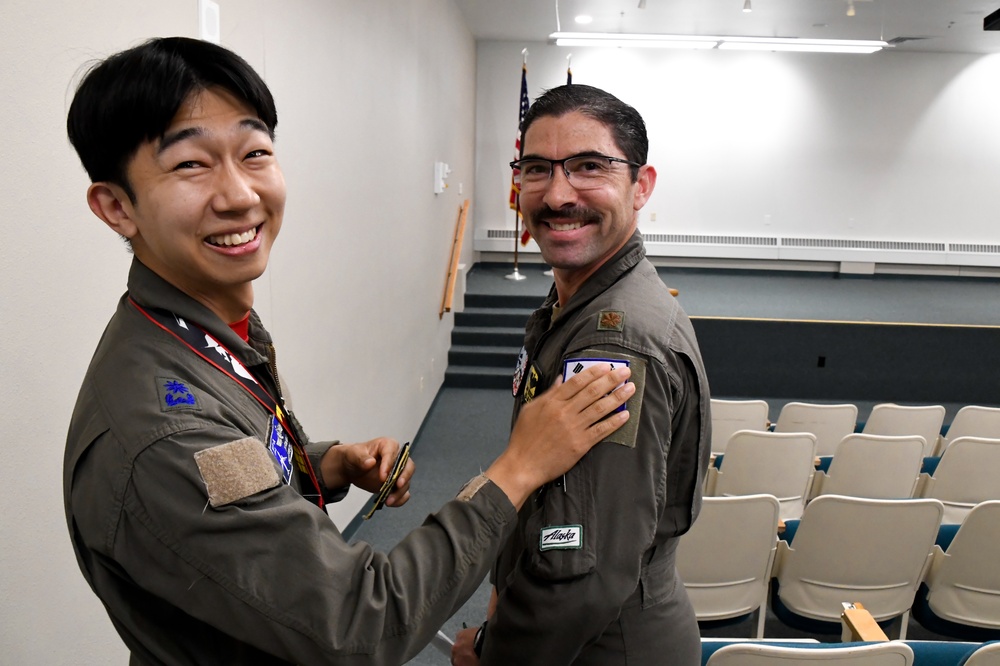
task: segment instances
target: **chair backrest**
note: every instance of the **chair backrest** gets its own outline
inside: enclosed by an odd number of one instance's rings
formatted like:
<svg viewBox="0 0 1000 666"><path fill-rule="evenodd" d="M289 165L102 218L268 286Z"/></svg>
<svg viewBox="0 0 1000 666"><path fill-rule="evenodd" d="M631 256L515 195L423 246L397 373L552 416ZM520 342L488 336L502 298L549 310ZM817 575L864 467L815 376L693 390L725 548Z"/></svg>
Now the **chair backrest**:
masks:
<svg viewBox="0 0 1000 666"><path fill-rule="evenodd" d="M774 496L758 494L735 497L705 497L698 517L691 529L680 538L676 558L677 571L684 584L699 621L721 620L741 616L766 606L771 567L776 546L780 504ZM762 634L763 623L759 622L759 638Z"/></svg>
<svg viewBox="0 0 1000 666"><path fill-rule="evenodd" d="M734 433L740 430L756 430L761 431L767 429L769 409L768 403L762 400L726 400L712 398L711 404L712 441L711 446L711 452L718 454L724 453L729 439Z"/></svg>
<svg viewBox="0 0 1000 666"><path fill-rule="evenodd" d="M782 408L775 426L775 432L808 432L816 435L816 456L829 456L835 453L836 447L845 436L854 432L857 424L857 406L852 404L837 404L833 405L797 402L785 403Z"/></svg>
<svg viewBox="0 0 1000 666"><path fill-rule="evenodd" d="M956 439L962 437L976 437L992 439L1000 439L1000 408L995 408L976 405L968 405L961 408L956 414L952 421L944 438L945 446Z"/></svg>
<svg viewBox="0 0 1000 666"><path fill-rule="evenodd" d="M811 501L807 506L791 547L779 547L775 568L780 600L794 613L818 620L838 622L845 602L860 602L878 622L908 613L930 557L943 512L942 504L936 500L918 499L889 500L823 495Z"/></svg>
<svg viewBox="0 0 1000 666"><path fill-rule="evenodd" d="M1000 630L1000 501L986 501L972 509L944 553L938 552L926 579L928 590L927 602L934 614L943 619L961 624Z"/></svg>
<svg viewBox="0 0 1000 666"><path fill-rule="evenodd" d="M794 519L801 516L815 469L815 437L809 433L780 433L747 430L736 432L730 439L721 467L716 477L714 492L715 496L731 496L761 494L775 495L781 506L780 516L782 520Z"/></svg>
<svg viewBox="0 0 1000 666"><path fill-rule="evenodd" d="M945 506L944 523L961 524L975 504L989 500L1000 499L1000 439L990 439L971 437L962 437L949 442L933 474L924 484L922 496L940 500Z"/></svg>
<svg viewBox="0 0 1000 666"><path fill-rule="evenodd" d="M994 642L986 644L975 650L961 666L1000 666L1000 642Z"/></svg>
<svg viewBox="0 0 1000 666"><path fill-rule="evenodd" d="M920 474L925 444L924 438L918 435L902 436L886 436L855 433L845 437L838 446L827 472L819 477L817 495L833 494L886 499L901 499L911 497Z"/></svg>
<svg viewBox="0 0 1000 666"><path fill-rule="evenodd" d="M943 405L907 406L890 403L882 403L874 406L870 415L865 424L862 432L866 434L894 436L919 435L925 439L924 457L933 455L940 435L946 411Z"/></svg>
<svg viewBox="0 0 1000 666"><path fill-rule="evenodd" d="M765 643L735 643L721 647L710 656L706 666L813 666L817 663L831 662L841 666L912 666L914 658L913 651L908 645L899 640L879 643L838 647L824 644L807 647L793 647L769 645Z"/></svg>

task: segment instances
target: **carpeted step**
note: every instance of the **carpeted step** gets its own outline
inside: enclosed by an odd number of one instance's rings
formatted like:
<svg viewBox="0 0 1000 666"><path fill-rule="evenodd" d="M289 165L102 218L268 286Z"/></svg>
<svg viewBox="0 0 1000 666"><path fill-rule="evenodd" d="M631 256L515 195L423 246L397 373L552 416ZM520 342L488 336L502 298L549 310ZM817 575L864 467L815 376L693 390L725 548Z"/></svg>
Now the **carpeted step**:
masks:
<svg viewBox="0 0 1000 666"><path fill-rule="evenodd" d="M483 366L452 366L445 371L444 386L449 387L476 388L502 388L510 391L512 385L513 367L506 368Z"/></svg>
<svg viewBox="0 0 1000 666"><path fill-rule="evenodd" d="M480 366L508 368L512 373L519 351L519 347L486 345L453 345L448 354L449 365L460 366Z"/></svg>

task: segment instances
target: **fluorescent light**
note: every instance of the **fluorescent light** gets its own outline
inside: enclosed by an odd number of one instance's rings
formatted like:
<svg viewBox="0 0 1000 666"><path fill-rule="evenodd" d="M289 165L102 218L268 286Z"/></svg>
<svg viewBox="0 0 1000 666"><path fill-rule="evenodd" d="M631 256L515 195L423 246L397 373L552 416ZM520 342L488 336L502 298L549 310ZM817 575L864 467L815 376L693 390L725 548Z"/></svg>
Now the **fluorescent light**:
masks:
<svg viewBox="0 0 1000 666"><path fill-rule="evenodd" d="M730 37L724 37L718 47L722 50L755 50L807 52L848 53L866 54L875 52L888 46L887 42L876 40L846 40L824 39L784 38Z"/></svg>
<svg viewBox="0 0 1000 666"><path fill-rule="evenodd" d="M718 44L719 38L697 36L621 33L599 33L557 32L549 35L550 39L554 40L557 46L589 46L667 48L688 49L712 49Z"/></svg>
<svg viewBox="0 0 1000 666"><path fill-rule="evenodd" d="M887 42L879 40L853 40L716 36L676 35L624 33L556 32L548 35L558 46L586 46L645 47L691 49L755 50L842 53L871 53L889 46Z"/></svg>
<svg viewBox="0 0 1000 666"><path fill-rule="evenodd" d="M749 13L752 12L751 0L745 0L742 11L745 13Z"/></svg>

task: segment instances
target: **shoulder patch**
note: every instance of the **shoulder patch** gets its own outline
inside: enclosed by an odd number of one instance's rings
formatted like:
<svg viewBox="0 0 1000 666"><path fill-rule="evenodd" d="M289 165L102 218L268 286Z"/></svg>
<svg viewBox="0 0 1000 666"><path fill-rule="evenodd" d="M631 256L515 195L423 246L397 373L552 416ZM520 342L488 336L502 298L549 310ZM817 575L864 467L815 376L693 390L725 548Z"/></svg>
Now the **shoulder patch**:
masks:
<svg viewBox="0 0 1000 666"><path fill-rule="evenodd" d="M619 332L623 331L625 311L611 310L602 310L598 315L597 331L615 331Z"/></svg>
<svg viewBox="0 0 1000 666"><path fill-rule="evenodd" d="M645 378L646 360L640 357L604 349L589 348L568 354L563 360L564 378L568 378L592 364L599 362L615 363L620 362L627 364L632 372L628 382L635 384L635 393L624 403L630 415L626 424L610 435L605 441L635 449L645 386Z"/></svg>
<svg viewBox="0 0 1000 666"><path fill-rule="evenodd" d="M193 410L197 411L201 409L194 394L185 382L179 379L166 377L155 377L161 411Z"/></svg>
<svg viewBox="0 0 1000 666"><path fill-rule="evenodd" d="M258 438L248 437L197 452L194 457L206 487L210 505L215 508L238 501L250 496L280 485L280 479L265 445Z"/></svg>

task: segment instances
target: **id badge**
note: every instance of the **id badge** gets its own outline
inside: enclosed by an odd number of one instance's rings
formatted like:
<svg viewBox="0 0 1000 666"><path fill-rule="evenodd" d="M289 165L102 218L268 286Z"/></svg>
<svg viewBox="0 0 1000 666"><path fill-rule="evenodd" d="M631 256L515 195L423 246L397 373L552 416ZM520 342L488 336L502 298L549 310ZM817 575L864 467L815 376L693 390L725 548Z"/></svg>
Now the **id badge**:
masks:
<svg viewBox="0 0 1000 666"><path fill-rule="evenodd" d="M268 445L269 450L281 469L282 477L286 485L291 482L293 466L293 459L294 453L291 442L285 430L278 419L272 415L269 432Z"/></svg>
<svg viewBox="0 0 1000 666"><path fill-rule="evenodd" d="M604 363L610 364L612 369L622 366L630 367L630 361L623 359L617 359L588 357L586 358L569 358L563 361L563 380L566 381L588 368L594 365ZM627 404L623 403L613 413L625 410ZM624 382L615 387L615 389L620 388L626 382Z"/></svg>

